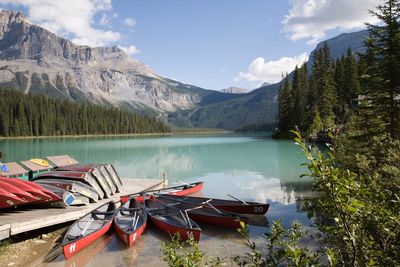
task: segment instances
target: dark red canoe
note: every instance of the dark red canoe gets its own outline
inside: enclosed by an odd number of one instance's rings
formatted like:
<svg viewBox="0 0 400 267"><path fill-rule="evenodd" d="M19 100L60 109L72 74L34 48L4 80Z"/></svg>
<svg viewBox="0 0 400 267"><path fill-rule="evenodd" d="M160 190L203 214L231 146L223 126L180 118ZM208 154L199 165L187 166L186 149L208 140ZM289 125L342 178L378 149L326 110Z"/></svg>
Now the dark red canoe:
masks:
<svg viewBox="0 0 400 267"><path fill-rule="evenodd" d="M245 222L243 223L248 224L248 218L237 214L225 211L220 210L216 208L207 202L201 205L197 205L191 202L180 200L175 199L168 195L158 195L157 199L161 201L167 205L173 206L175 208L182 210L186 210L190 218L191 218L197 222L199 222L221 226L228 227L236 228L240 227L240 222Z"/></svg>
<svg viewBox="0 0 400 267"><path fill-rule="evenodd" d="M70 258L77 253L94 242L98 238L103 235L110 229L116 209L115 203L112 201L101 206L79 219L72 225L70 227L64 237L62 244L64 254L66 259Z"/></svg>
<svg viewBox="0 0 400 267"><path fill-rule="evenodd" d="M34 196L28 192L25 191L16 186L10 184L2 181L0 181L0 188L2 188L7 191L16 195L24 201L25 203L29 203L38 201L39 199Z"/></svg>
<svg viewBox="0 0 400 267"><path fill-rule="evenodd" d="M103 166L99 166L97 167L86 165L77 164L75 165L70 165L61 167L54 169L57 171L72 171L89 172L93 174L96 178L101 179L103 180L104 184L108 185L107 186L110 190L109 194L113 194L118 191L116 186L107 172Z"/></svg>
<svg viewBox="0 0 400 267"><path fill-rule="evenodd" d="M102 179L98 179L88 172L70 171L50 171L52 172L43 173L38 175L31 180L33 181L37 181L45 179L57 179L77 181L84 183L90 186L95 189L101 199L105 197L110 197L110 189L104 184Z"/></svg>
<svg viewBox="0 0 400 267"><path fill-rule="evenodd" d="M0 187L0 209L4 208L8 208L22 204L25 204L24 200L23 200L16 195Z"/></svg>
<svg viewBox="0 0 400 267"><path fill-rule="evenodd" d="M145 209L152 223L161 230L171 235L179 234L180 239L185 240L191 237L195 240L199 242L201 233L201 228L190 218L186 212L164 204L160 201L153 197L148 199L145 199L144 204Z"/></svg>
<svg viewBox="0 0 400 267"><path fill-rule="evenodd" d="M96 190L88 185L78 181L74 181L61 179L54 179L48 178L50 179L41 179L36 181L36 184L45 185L49 185L64 189L69 191L73 193L78 193L90 199L91 202L97 202L99 199L99 195Z"/></svg>
<svg viewBox="0 0 400 267"><path fill-rule="evenodd" d="M203 180L200 182L189 183L187 184L170 187L154 190L149 190L133 194L128 195L124 195L120 197L121 203L124 203L128 201L131 197L135 197L139 202L142 202L147 198L154 194L160 194L158 193L166 194L182 196L194 193L199 191L203 188L204 184Z"/></svg>
<svg viewBox="0 0 400 267"><path fill-rule="evenodd" d="M242 214L265 214L269 208L269 204L258 203L254 202L246 202L231 200L220 199L208 198L199 197L185 196L176 196L170 195L169 197L177 200L178 201L182 201L189 202L195 205L201 205L206 202L219 209L226 211Z"/></svg>
<svg viewBox="0 0 400 267"><path fill-rule="evenodd" d="M107 176L112 180L116 187L119 193L121 191L122 187L122 181L117 173L114 168L113 165L109 164L96 164L90 163L92 164L77 164L72 166L88 166L97 168L101 168L100 169L104 176Z"/></svg>
<svg viewBox="0 0 400 267"><path fill-rule="evenodd" d="M45 194L42 190L37 189L35 185L32 186L33 183L19 179L20 178L6 178L0 177L0 181L5 182L12 185L17 187L22 190L27 192L37 198L37 201L34 203L39 203L51 201L52 199L49 195Z"/></svg>
<svg viewBox="0 0 400 267"><path fill-rule="evenodd" d="M130 248L133 244L140 236L146 228L147 220L147 215L142 204L138 202L135 198L131 198L131 199L119 208L114 218L114 228L118 236L127 244L128 244Z"/></svg>

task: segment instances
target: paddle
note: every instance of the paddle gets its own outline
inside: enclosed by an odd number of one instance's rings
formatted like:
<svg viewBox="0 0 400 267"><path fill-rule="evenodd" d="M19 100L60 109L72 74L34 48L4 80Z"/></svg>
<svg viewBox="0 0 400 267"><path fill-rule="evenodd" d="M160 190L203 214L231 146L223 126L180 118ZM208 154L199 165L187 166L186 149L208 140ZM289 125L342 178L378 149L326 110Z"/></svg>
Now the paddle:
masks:
<svg viewBox="0 0 400 267"><path fill-rule="evenodd" d="M229 194L226 195L232 198L241 202L246 205L250 205L248 203L240 199Z"/></svg>
<svg viewBox="0 0 400 267"><path fill-rule="evenodd" d="M88 229L91 224L94 220L94 218L90 218L89 220L83 229L81 233L81 236L84 236L85 233Z"/></svg>

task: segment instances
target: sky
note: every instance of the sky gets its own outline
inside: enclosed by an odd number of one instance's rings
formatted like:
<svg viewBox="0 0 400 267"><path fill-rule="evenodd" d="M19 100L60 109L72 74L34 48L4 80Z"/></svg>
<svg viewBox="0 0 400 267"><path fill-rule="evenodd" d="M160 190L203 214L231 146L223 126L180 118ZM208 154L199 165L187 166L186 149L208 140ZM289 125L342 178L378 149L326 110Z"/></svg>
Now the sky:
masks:
<svg viewBox="0 0 400 267"><path fill-rule="evenodd" d="M21 11L33 22L80 45L99 46L111 46L116 45L123 49L132 57L145 63L159 75L204 88L217 90L232 86L253 89L266 82L271 83L278 82L283 74L292 71L296 65L300 65L308 59L310 53L319 42L345 32L351 32L365 28L365 22L376 23L376 19L367 12L379 4L380 0L187 0L0 0L0 8Z"/></svg>

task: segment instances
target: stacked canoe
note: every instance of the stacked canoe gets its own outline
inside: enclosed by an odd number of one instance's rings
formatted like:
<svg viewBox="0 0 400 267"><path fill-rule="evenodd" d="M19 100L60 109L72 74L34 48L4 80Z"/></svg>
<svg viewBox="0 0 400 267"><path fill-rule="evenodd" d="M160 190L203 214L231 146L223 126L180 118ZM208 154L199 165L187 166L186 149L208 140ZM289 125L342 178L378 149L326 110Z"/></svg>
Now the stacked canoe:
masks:
<svg viewBox="0 0 400 267"><path fill-rule="evenodd" d="M111 227L112 221L116 233L124 243L132 247L144 231L149 222L161 230L171 235L177 234L182 240L192 238L199 242L202 229L196 222L234 228L239 227L241 222L248 223L248 218L242 214L264 215L269 208L269 204L242 201L232 196L236 200L215 199L186 196L202 189L204 182L197 182L158 190L146 191L124 196L121 196L121 206L117 209L112 201L107 203L84 216L73 224L66 233L62 244L65 257L68 259L93 242L99 237L107 232Z"/></svg>
<svg viewBox="0 0 400 267"><path fill-rule="evenodd" d="M61 156L70 158L72 164L68 165L59 166L53 163L54 167L50 165L46 160L36 159L20 162L26 167L24 168L17 163L13 163L3 164L2 175L16 176L17 178L12 178L0 177L0 209L13 207L27 204L38 205L42 207L65 207L73 205L85 205L96 202L99 200L108 198L122 190L122 182L114 167L110 164L82 164L67 156ZM29 173L25 168L38 174L33 177L28 181L18 178Z"/></svg>

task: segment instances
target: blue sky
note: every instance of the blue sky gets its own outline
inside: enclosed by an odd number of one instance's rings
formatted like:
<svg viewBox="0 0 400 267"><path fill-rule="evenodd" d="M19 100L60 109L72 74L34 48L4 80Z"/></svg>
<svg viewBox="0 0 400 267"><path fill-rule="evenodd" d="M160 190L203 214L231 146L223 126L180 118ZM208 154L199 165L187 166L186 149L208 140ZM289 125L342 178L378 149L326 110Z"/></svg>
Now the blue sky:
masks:
<svg viewBox="0 0 400 267"><path fill-rule="evenodd" d="M102 45L117 45L125 49L130 55L151 67L157 74L209 89L220 89L232 86L254 88L265 82L277 82L282 73L291 71L295 65L305 61L317 42L344 32L354 31L363 28L363 22L367 21L374 22L366 10L377 5L378 0L220 0L72 0L65 1L50 0L0 0L0 8L23 11L31 21L40 25L79 44L95 46Z"/></svg>

